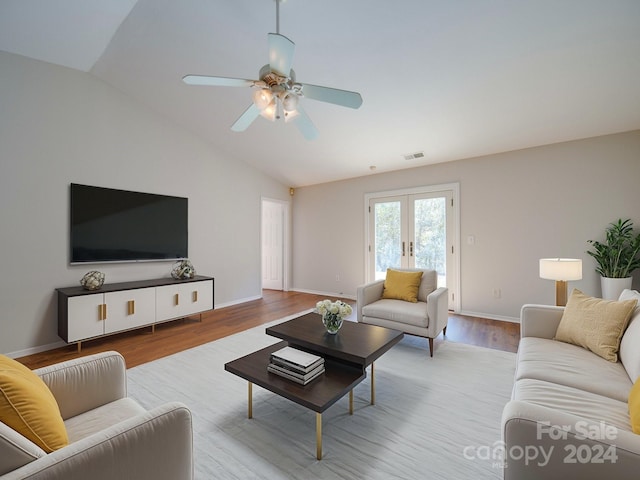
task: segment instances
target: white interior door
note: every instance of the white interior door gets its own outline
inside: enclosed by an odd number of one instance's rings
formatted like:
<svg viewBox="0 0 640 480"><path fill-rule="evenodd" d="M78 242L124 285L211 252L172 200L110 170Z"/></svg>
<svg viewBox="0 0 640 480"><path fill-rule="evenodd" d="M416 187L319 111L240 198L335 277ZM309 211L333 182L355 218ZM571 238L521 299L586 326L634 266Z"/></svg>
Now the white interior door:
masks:
<svg viewBox="0 0 640 480"><path fill-rule="evenodd" d="M267 289L280 290L284 290L285 228L285 220L286 206L281 202L266 200L262 200L262 288Z"/></svg>
<svg viewBox="0 0 640 480"><path fill-rule="evenodd" d="M377 195L371 194L368 199L367 214L368 231L367 260L367 281L385 278L387 268L426 268L436 270L438 274L438 287L445 286L449 288L450 309L458 310L458 288L457 220L457 211L454 206L457 189L442 189L426 187L422 189L414 189Z"/></svg>

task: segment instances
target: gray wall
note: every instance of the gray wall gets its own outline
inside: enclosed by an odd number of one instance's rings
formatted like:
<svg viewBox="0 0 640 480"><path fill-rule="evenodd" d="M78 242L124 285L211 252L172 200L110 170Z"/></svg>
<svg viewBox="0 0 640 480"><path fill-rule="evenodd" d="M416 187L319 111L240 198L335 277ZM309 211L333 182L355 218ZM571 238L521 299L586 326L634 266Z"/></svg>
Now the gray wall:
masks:
<svg viewBox="0 0 640 480"><path fill-rule="evenodd" d="M591 295L601 295L594 260L584 252L589 249L588 239L602 240L607 224L619 218L631 218L640 232L640 130L488 156L386 173L297 189L293 201L293 289L354 297L357 285L364 281L364 194L373 192L456 182L460 183L461 291L461 312L514 321L524 303L556 303L554 282L538 278L538 259L545 257L583 258L583 280L569 283L569 289L576 287ZM635 271L634 288L640 287L640 271ZM493 288L501 288L501 299L493 299ZM475 245L467 245L466 237L475 235Z"/></svg>
<svg viewBox="0 0 640 480"><path fill-rule="evenodd" d="M0 352L18 355L58 345L55 288L76 285L85 272L96 267L68 265L68 185L72 182L190 197L190 256L199 273L216 277L215 303L218 307L260 297L260 206L261 196L289 201L288 188L234 158L230 159L191 134L88 74L0 52L0 246L3 253L0 280ZM496 318L516 318L523 302L554 303L554 282L538 279L537 259L548 256L582 257L585 261L584 280L570 284L590 294L600 294L592 259L585 254L588 238L600 239L608 221L629 217L640 227L640 131L465 160L296 189L292 209L292 288L355 297L356 286L364 281L364 193L459 181L461 196L461 310ZM110 283L168 276L172 263L156 262L141 264L99 265ZM465 245L468 234L477 237L475 246ZM502 289L502 299L493 299L492 288ZM636 271L635 289L639 286L640 274Z"/></svg>
<svg viewBox="0 0 640 480"><path fill-rule="evenodd" d="M261 296L260 259L260 220L261 196L289 201L288 186L282 185L240 161L226 158L207 144L88 74L0 52L0 248L3 254L0 281L0 351L14 356L58 343L55 288L76 285L87 270L98 269L104 272L109 283L169 276L172 262L133 264L73 266L68 265L68 218L69 186L70 182L189 197L189 245L190 257L198 273L215 277L215 305L220 306Z"/></svg>

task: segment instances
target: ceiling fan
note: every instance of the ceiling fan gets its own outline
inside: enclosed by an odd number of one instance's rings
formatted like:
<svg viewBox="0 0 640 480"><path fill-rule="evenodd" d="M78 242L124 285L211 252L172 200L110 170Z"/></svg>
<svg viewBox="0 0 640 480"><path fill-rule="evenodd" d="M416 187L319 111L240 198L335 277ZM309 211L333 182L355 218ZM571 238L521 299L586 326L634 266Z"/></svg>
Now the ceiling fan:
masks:
<svg viewBox="0 0 640 480"><path fill-rule="evenodd" d="M279 5L282 0L276 0L276 33L268 33L269 53L269 64L263 66L259 72L259 80L255 80L199 75L185 75L182 80L188 85L211 86L246 87L254 87L253 102L230 128L234 131L239 132L246 130L259 115L273 121L284 117L285 122L293 122L307 140L312 140L317 137L318 131L300 104L303 97L356 109L362 105L362 99L360 93L296 82L295 71L291 69L295 47L292 41L279 33Z"/></svg>

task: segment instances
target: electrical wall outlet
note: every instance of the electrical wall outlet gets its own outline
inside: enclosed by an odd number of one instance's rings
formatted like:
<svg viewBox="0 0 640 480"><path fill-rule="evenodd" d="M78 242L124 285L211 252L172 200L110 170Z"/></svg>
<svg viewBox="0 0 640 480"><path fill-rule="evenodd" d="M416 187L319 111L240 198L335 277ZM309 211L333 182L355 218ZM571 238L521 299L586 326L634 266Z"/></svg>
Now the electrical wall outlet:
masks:
<svg viewBox="0 0 640 480"><path fill-rule="evenodd" d="M493 295L494 299L500 299L501 297L501 289L499 288L494 288L493 291Z"/></svg>

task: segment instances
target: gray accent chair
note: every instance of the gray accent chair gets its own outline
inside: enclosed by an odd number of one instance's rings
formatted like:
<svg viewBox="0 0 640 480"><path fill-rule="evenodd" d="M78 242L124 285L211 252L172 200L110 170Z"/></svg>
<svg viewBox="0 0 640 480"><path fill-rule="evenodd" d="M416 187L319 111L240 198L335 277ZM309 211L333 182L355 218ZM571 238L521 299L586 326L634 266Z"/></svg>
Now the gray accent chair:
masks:
<svg viewBox="0 0 640 480"><path fill-rule="evenodd" d="M114 351L96 354L33 370L40 376L56 398L69 438L69 444L50 454L0 421L0 479L85 480L135 479L140 480L189 480L193 478L193 442L191 413L182 403L168 403L148 411L126 395L126 371L124 358Z"/></svg>
<svg viewBox="0 0 640 480"><path fill-rule="evenodd" d="M437 288L437 274L435 270L417 269L398 269L400 271L422 271L423 274L418 292L418 302L414 303L395 299L382 299L384 280L378 280L357 287L357 322L399 330L409 334L428 338L431 357L434 352L434 340L442 331L445 336L448 319L448 289L444 287Z"/></svg>

